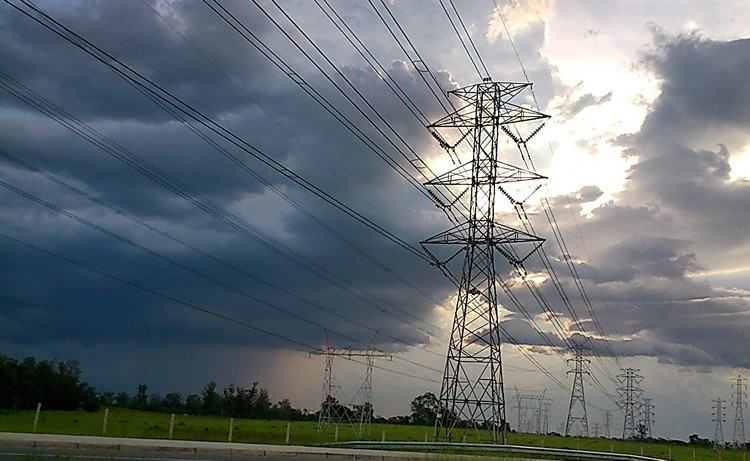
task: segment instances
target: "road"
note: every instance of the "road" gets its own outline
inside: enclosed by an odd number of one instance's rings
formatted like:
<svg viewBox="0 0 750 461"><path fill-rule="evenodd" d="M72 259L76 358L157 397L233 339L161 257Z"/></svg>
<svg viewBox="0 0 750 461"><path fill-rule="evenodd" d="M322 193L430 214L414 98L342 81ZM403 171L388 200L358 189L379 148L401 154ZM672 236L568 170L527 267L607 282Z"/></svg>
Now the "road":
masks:
<svg viewBox="0 0 750 461"><path fill-rule="evenodd" d="M0 460L51 460L56 459L101 460L105 459L114 460L170 461L181 460L208 461L230 460L235 461L252 460L275 461L300 461L339 460L343 461L367 459L381 461L411 460L428 458L432 456L422 453L319 447L230 443L172 440L77 436L19 433L0 433Z"/></svg>

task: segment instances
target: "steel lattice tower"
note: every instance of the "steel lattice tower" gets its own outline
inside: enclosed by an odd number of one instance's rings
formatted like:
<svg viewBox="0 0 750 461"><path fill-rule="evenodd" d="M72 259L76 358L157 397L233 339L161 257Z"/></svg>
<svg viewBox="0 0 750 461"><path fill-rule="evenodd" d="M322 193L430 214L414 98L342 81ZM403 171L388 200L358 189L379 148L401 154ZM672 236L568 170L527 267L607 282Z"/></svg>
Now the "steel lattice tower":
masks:
<svg viewBox="0 0 750 461"><path fill-rule="evenodd" d="M643 403L641 415L642 416L641 420L642 427L640 435L645 438L652 438L652 426L654 419L653 403L651 398L644 398Z"/></svg>
<svg viewBox="0 0 750 461"><path fill-rule="evenodd" d="M551 411L552 398L545 398L543 404L544 405L543 410L543 418L542 429L541 434L549 434L549 422Z"/></svg>
<svg viewBox="0 0 750 461"><path fill-rule="evenodd" d="M620 386L617 390L621 398L619 404L624 414L623 435L623 439L634 438L638 437L636 415L639 410L643 391L639 386L644 377L638 373L640 369L628 368L622 369L623 373L617 376Z"/></svg>
<svg viewBox="0 0 750 461"><path fill-rule="evenodd" d="M733 379L734 383L732 385L734 398L733 403L735 410L733 438L733 442L736 447L745 446L745 437L744 424L743 407L747 405L745 401L747 384L743 383L744 379L740 374Z"/></svg>
<svg viewBox="0 0 750 461"><path fill-rule="evenodd" d="M326 348L309 353L313 355L323 355L325 359L325 364L323 392L317 427L318 432L331 424L346 421L352 424L349 413L343 403L338 400L339 387L335 382L333 370L333 364L335 356L341 356L349 358L356 357L364 357L366 361L366 369L365 376L358 392L363 394L363 403L356 408L356 415L358 420L360 435L365 427L369 429L372 417L372 373L375 357L391 358L392 356L372 348L356 350L349 348L338 349L331 346L326 331Z"/></svg>
<svg viewBox="0 0 750 461"><path fill-rule="evenodd" d="M609 410L605 410L604 413L604 437L606 438L610 438L611 436L611 413Z"/></svg>
<svg viewBox="0 0 750 461"><path fill-rule="evenodd" d="M589 437L589 431L583 379L583 374L590 374L585 368L584 364L590 361L584 358L584 351L587 349L581 344L576 344L572 346L572 351L574 355L574 359L568 359L568 363L573 363L573 369L566 372L569 374L573 373L574 377L565 430L565 435L582 435L580 436ZM579 429L578 434L574 434L574 430L577 425Z"/></svg>
<svg viewBox="0 0 750 461"><path fill-rule="evenodd" d="M428 182L428 186L463 189L455 201L464 204L468 200L468 213L463 222L422 242L422 246L438 267L456 283L458 292L440 396L442 411L436 422L435 438L449 440L456 426L490 430L494 442L505 441L506 411L503 381L495 257L496 251L519 270L522 262L543 243L543 239L495 221L495 200L497 191L502 183L541 179L540 175L499 161L498 141L502 126L544 119L548 116L510 101L532 85L523 83L495 82L485 78L481 83L454 90L448 93L465 103L462 107L429 126L444 148L455 148L444 141L439 132L450 129L463 133L460 140L471 144L473 159ZM458 250L441 259L431 251L445 245L459 246ZM456 277L446 266L463 252L460 277ZM523 246L532 246L531 251L519 253L518 247Z"/></svg>
<svg viewBox="0 0 750 461"><path fill-rule="evenodd" d="M724 419L726 415L724 410L725 406L724 399L718 398L713 401L713 420L715 423L714 440L713 438L714 446L719 447L724 446L723 424L726 420Z"/></svg>

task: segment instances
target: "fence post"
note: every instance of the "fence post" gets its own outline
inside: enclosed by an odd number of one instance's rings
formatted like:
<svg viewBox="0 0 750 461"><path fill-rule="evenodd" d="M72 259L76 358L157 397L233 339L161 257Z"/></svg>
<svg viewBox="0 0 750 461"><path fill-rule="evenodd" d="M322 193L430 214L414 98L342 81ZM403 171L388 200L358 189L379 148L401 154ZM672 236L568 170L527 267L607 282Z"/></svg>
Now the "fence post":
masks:
<svg viewBox="0 0 750 461"><path fill-rule="evenodd" d="M233 436L233 428L234 418L230 418L229 422L228 441L230 443L232 442Z"/></svg>
<svg viewBox="0 0 750 461"><path fill-rule="evenodd" d="M288 446L290 443L291 427L291 423L289 422L288 421L286 428L286 433L285 442Z"/></svg>
<svg viewBox="0 0 750 461"><path fill-rule="evenodd" d="M670 446L668 453L668 457L669 461L672 461L672 450Z"/></svg>
<svg viewBox="0 0 750 461"><path fill-rule="evenodd" d="M172 439L174 434L174 430L175 414L173 413L172 412L170 420L169 433L169 439Z"/></svg>
<svg viewBox="0 0 750 461"><path fill-rule="evenodd" d="M335 426L335 433L334 438L335 442L338 442L339 438L339 427L337 423Z"/></svg>
<svg viewBox="0 0 750 461"><path fill-rule="evenodd" d="M38 402L34 419L33 424L33 432L35 433L37 432L39 419L42 404L40 403L42 402Z"/></svg>
<svg viewBox="0 0 750 461"><path fill-rule="evenodd" d="M640 448L640 456L643 456L643 446L641 443Z"/></svg>
<svg viewBox="0 0 750 461"><path fill-rule="evenodd" d="M693 449L692 452L692 457L693 461L696 461L696 456L695 449Z"/></svg>
<svg viewBox="0 0 750 461"><path fill-rule="evenodd" d="M612 444L610 444L610 453L614 453L614 445Z"/></svg>
<svg viewBox="0 0 750 461"><path fill-rule="evenodd" d="M107 432L108 419L109 413L109 408L105 408L102 426L102 435L105 436Z"/></svg>
<svg viewBox="0 0 750 461"><path fill-rule="evenodd" d="M462 436L461 443L466 443L466 434L465 432Z"/></svg>
<svg viewBox="0 0 750 461"><path fill-rule="evenodd" d="M382 430L382 434L381 441L384 442L385 442L386 438L385 440L385 429Z"/></svg>

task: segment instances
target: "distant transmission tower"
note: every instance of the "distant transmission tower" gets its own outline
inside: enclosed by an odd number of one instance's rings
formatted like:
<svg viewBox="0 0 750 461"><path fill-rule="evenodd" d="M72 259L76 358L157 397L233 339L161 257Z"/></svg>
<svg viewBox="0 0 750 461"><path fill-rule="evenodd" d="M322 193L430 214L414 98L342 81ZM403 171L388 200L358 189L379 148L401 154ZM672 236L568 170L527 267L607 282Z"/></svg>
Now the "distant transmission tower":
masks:
<svg viewBox="0 0 750 461"><path fill-rule="evenodd" d="M586 348L581 344L576 344L571 347L575 358L568 360L568 363L573 363L573 369L568 371L568 374L573 373L574 375L568 414L565 431L565 436L572 435L589 436L589 431L587 413L584 389L583 378L583 374L590 374L585 369L584 364L590 362L583 355ZM578 431L574 430L578 427Z"/></svg>
<svg viewBox="0 0 750 461"><path fill-rule="evenodd" d="M497 297L498 276L495 269L495 251L521 272L523 261L541 245L544 239L501 224L495 220L495 200L497 191L503 183L542 179L540 175L499 161L499 134L506 125L546 119L548 116L510 101L532 84L499 82L486 78L482 82L448 92L464 103L462 107L428 126L442 146L455 153L455 146L464 141L472 146L472 159L430 181L425 185L452 190L460 189L455 202L441 205L450 213L455 213L454 207L467 205L467 216L453 227L422 242L422 246L438 268L457 285L458 292L454 318L440 393L441 413L436 422L435 438L450 441L455 427L471 427L491 431L493 442L506 441L506 409L501 354L501 333ZM460 277L456 277L447 266L450 261L458 261L460 252L464 254ZM441 133L451 129L459 133L455 145L449 144ZM458 251L451 250L442 258L432 252L447 246L459 246ZM529 251L522 251L521 246L531 247Z"/></svg>
<svg viewBox="0 0 750 461"><path fill-rule="evenodd" d="M733 442L736 447L745 446L744 418L743 413L743 409L746 405L745 399L746 395L747 384L744 383L744 379L740 374L733 379L734 383L732 385L734 398L733 403L735 410Z"/></svg>
<svg viewBox="0 0 750 461"><path fill-rule="evenodd" d="M541 434L549 434L549 422L551 411L552 398L545 398L543 402L543 418Z"/></svg>
<svg viewBox="0 0 750 461"><path fill-rule="evenodd" d="M359 424L360 436L364 428L369 429L372 417L372 373L375 357L382 357L391 358L390 354L385 354L373 348L361 349L355 349L347 348L339 349L331 346L327 332L326 333L326 347L320 350L311 352L311 355L323 355L325 359L325 365L323 391L317 427L318 431L322 430L330 424L337 424L343 422L354 424L350 417L350 413L344 403L339 400L340 388L335 382L333 370L334 357L341 356L349 358L356 357L364 357L366 361L366 367L365 376L358 392L362 394L363 400L362 404L355 407L355 415Z"/></svg>
<svg viewBox="0 0 750 461"><path fill-rule="evenodd" d="M623 373L617 376L620 386L617 390L621 398L619 404L624 414L623 435L623 439L630 439L639 437L636 416L640 407L641 398L643 391L639 386L643 379L639 373L640 369L628 368L622 369Z"/></svg>
<svg viewBox="0 0 750 461"><path fill-rule="evenodd" d="M644 438L652 438L652 427L654 415L653 407L653 403L651 398L644 398L642 407L641 416L641 421L640 436Z"/></svg>
<svg viewBox="0 0 750 461"><path fill-rule="evenodd" d="M713 411L712 416L715 423L715 428L713 441L715 447L724 447L723 422L727 421L724 419L726 415L725 410L725 404L722 398L718 398L713 400Z"/></svg>
<svg viewBox="0 0 750 461"><path fill-rule="evenodd" d="M611 436L611 413L609 410L605 410L604 413L604 437L606 438L610 438Z"/></svg>

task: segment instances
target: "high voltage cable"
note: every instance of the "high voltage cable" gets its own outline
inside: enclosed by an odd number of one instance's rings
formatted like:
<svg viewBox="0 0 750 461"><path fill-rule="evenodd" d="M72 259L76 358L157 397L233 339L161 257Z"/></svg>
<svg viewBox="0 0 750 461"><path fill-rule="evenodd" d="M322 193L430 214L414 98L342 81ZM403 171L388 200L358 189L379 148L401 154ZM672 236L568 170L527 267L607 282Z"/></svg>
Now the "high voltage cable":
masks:
<svg viewBox="0 0 750 461"><path fill-rule="evenodd" d="M37 8L27 0L19 0L44 19L40 18L16 5L9 0L2 0L7 4L106 65L127 81L132 83L157 99L213 132L223 139L313 194L414 255L424 260L429 260L421 251L388 231L343 203L325 191L285 166L245 140L199 111L113 56L71 30ZM247 168L247 164L230 153L229 159L241 168Z"/></svg>
<svg viewBox="0 0 750 461"><path fill-rule="evenodd" d="M484 75L477 65L462 36L454 22L454 21L445 5L443 0L438 0L454 31L477 73L480 78L489 77L489 73L478 51L455 6L451 0L449 0L452 7L463 29L467 36L470 43L476 54L481 65L484 70Z"/></svg>
<svg viewBox="0 0 750 461"><path fill-rule="evenodd" d="M236 265L218 257L211 253L201 249L192 244L161 230L130 213L102 200L51 174L39 169L19 158L0 149L0 154L26 169L44 177L54 183L88 199L92 202L109 209L115 213L122 216L159 235L183 246L236 272L241 274L270 288L285 294L307 305L364 329L372 332L376 332L385 337L407 346L413 346L409 342L373 328L361 322L338 313L326 307L305 298L255 275ZM341 334L335 330L325 327L331 331L345 338L361 344L363 342L350 336ZM426 350L430 353L439 354Z"/></svg>
<svg viewBox="0 0 750 461"><path fill-rule="evenodd" d="M434 74L429 69L411 40L384 0L381 0L381 4L392 20L414 53L417 59L412 58L399 38L380 12L375 6L372 0L368 0L370 4L383 24L397 43L406 56L414 65L423 81L433 94L447 113L448 109L425 78L423 72L428 73L432 78L438 88L443 92ZM540 364L529 354L519 346L517 341L509 335L507 331L503 331L504 336L517 346L522 353L541 371L546 374L546 369ZM455 106L446 95L445 99L455 111ZM567 388L558 380L556 380L563 390ZM522 313L529 314L523 309L519 309ZM561 340L565 338L565 334L561 334ZM423 66L424 70L418 67L419 65ZM510 297L513 302L515 297ZM545 333L539 333L544 337ZM556 348L552 349L557 352ZM539 303L545 305L547 303ZM537 331L541 330L537 327ZM557 318L552 315L552 318Z"/></svg>
<svg viewBox="0 0 750 461"><path fill-rule="evenodd" d="M575 267L571 267L570 271L575 283L591 316L597 328L602 336L602 338L610 353L614 357L615 357L607 339L602 330L595 313L590 305L590 301L583 288L582 283ZM482 75L473 59L473 58L454 23L450 16L450 15L442 0L440 0L441 5L446 15L449 19L467 55L472 62L480 77L482 77ZM558 243L563 242L560 246L562 251L569 255L567 251L563 250L563 247L567 248L561 235L556 232L551 220L550 224L553 228L553 232ZM493 0L497 9L497 13L500 17L509 39L512 44L512 38L509 33L507 26L501 14L496 0ZM528 83L529 80L522 62L520 56L515 48L515 45L513 44L514 51ZM470 35L464 25L464 30L466 33L468 38L471 42L474 50L481 61L481 57L474 45ZM463 27L463 22L461 19L457 9L456 10L452 0L449 0L454 10ZM537 107L537 111L539 109L539 105L532 88L532 96ZM524 143L524 148L526 148L526 154L531 162L530 154ZM580 319L575 322L583 329ZM565 257L566 261L570 268L569 256ZM596 353L597 358L601 361L601 357ZM574 320L578 317L574 313ZM602 360L602 365L607 369ZM549 203L547 201L547 207L549 207ZM605 373L611 374L607 370ZM560 231L558 227L556 231ZM554 221L556 225L556 220L554 220Z"/></svg>
<svg viewBox="0 0 750 461"><path fill-rule="evenodd" d="M600 323L598 317L592 307L589 298L586 294L576 270L574 266L571 270L571 274L575 281L576 286L579 290L589 313L591 316L595 326L601 336L604 343L610 354L615 360L617 363L617 357L614 352ZM516 47L507 25L497 2L497 0L493 0L498 18L499 17L517 60L526 81L529 82L529 77L520 55ZM561 251L563 251L564 240L561 233L559 233L559 227L557 229L558 232L555 232L555 228L550 220L550 225L553 229L557 241L559 235L558 243L563 242L560 246ZM524 141L523 148L526 152L526 156L531 164L533 171L536 171L531 155ZM613 379L612 374L608 369L599 355L594 351L595 355L602 365L605 370L605 374L608 374L612 380ZM537 110L539 109L539 103L532 88L530 92ZM563 257L566 261L566 264L570 264L569 257L569 252L565 251ZM566 295L561 295L564 302L570 303ZM544 201L552 214L551 206L550 208L546 198L542 200ZM549 267L553 272L554 269L550 263ZM524 158L523 151L521 151L521 157ZM578 325L582 328L582 324L578 321ZM521 150L521 145L519 145L519 150ZM554 278L557 278L556 273ZM550 151L552 148L550 144ZM544 202L542 206L544 207Z"/></svg>
<svg viewBox="0 0 750 461"><path fill-rule="evenodd" d="M238 85L230 75L222 70L214 61L177 28L172 25L166 17L160 12L145 0L141 0L142 4L146 7L153 13L166 25L173 31L216 72L223 76L236 88L245 94L253 104L291 137L295 136L285 125L272 114L265 110L263 107L251 93ZM437 305L439 302L426 292L386 266L358 247L354 249L380 268L411 289L415 290L421 295ZM311 216L311 219L330 233L350 246L355 245L339 233L331 229L331 226L323 223L321 224L319 219ZM295 143L309 154L312 154L303 143L297 143L295 138ZM384 216L373 204L368 201L367 204L375 210L379 215ZM345 183L345 181L331 169L331 172L340 182ZM281 195L283 191L273 188L274 193ZM282 197L289 202L285 193ZM299 208L298 205L292 205Z"/></svg>
<svg viewBox="0 0 750 461"><path fill-rule="evenodd" d="M425 126L429 124L429 119L397 81L391 75L351 28L343 18L330 3L328 0L322 0L330 12L321 4L321 0L314 0L318 7L347 40L358 52L363 59L378 75L394 93L397 97L418 120Z"/></svg>
<svg viewBox="0 0 750 461"><path fill-rule="evenodd" d="M529 82L530 80L520 55L516 47L513 39L503 15L497 0L493 0L497 15L500 20L513 51L526 81ZM617 364L619 363L618 358L611 346L606 335L603 330L596 314L589 304L591 302L587 303L587 309L590 309L590 313L595 324L604 342L606 347ZM531 94L535 105L538 111L540 106L532 87L531 89ZM549 146L550 151L554 154L551 144ZM533 162L529 155L529 161L531 161L533 166ZM585 299L589 299L587 295Z"/></svg>
<svg viewBox="0 0 750 461"><path fill-rule="evenodd" d="M289 41L359 113L391 146L425 178L432 179L425 174L423 169L427 171L432 177L436 176L429 166L388 121L381 114L364 95L305 31L275 0L270 0L273 4L301 35L317 52L333 70L338 78L344 81L375 116L409 152L414 157L411 158L397 145L385 131L342 87L297 41L268 11L259 1L253 0L253 2L262 13ZM243 22L217 0L211 0L222 11L220 12L211 5L208 0L202 0L231 27L235 23L244 31L249 32ZM435 202L448 215L449 219L455 219L443 205L442 201L434 196L432 192L419 182L419 189L428 195L431 201ZM295 72L297 78L304 80L299 73ZM246 38L237 28L232 28ZM439 192L444 200L450 200ZM263 44L264 48L270 50L267 44Z"/></svg>
<svg viewBox="0 0 750 461"><path fill-rule="evenodd" d="M336 276L326 269L311 261L289 248L281 249L285 245L273 244L259 229L245 222L231 212L223 209L168 175L131 152L102 135L89 126L22 85L15 83L25 92L19 93L20 89L10 87L0 79L0 86L12 94L51 118L118 160L124 163L163 187L181 197L198 208L223 222L233 229L293 263L297 264L331 284L346 291L368 303L381 312L403 321L401 317L397 316L383 306L384 302L378 299L374 302L345 284L337 281ZM419 330L431 336L437 335L415 326Z"/></svg>
<svg viewBox="0 0 750 461"><path fill-rule="evenodd" d="M203 0L205 4L244 39L299 86L341 124L370 150L372 151L429 200L439 206L426 187L366 134L362 130L312 86L284 60L261 40L256 34L251 31L234 15L217 1ZM394 148L404 155L391 139L385 135L380 127L354 103L352 103L355 107L381 134ZM351 99L330 77L321 70L327 78L346 98ZM305 51L301 50L303 54L309 57Z"/></svg>
<svg viewBox="0 0 750 461"><path fill-rule="evenodd" d="M109 67L147 97L180 119L180 114L184 114L212 131L239 148L255 157L254 152L247 147L253 148L243 140L180 100L170 93L149 80L97 47L63 26L44 13L31 6L36 11L56 26L62 28L63 32L15 5L8 0L3 0L8 4L85 52ZM278 171L299 184L299 181L306 182L303 178L281 166ZM397 237L394 237L402 242L402 247L407 248L420 258L430 260L423 253ZM216 147L210 138L206 138L204 133L198 132L197 134L205 140ZM276 161L266 156L269 163L280 165ZM150 88L142 82L147 82L158 90ZM340 285L338 286L351 292L350 288ZM424 332L434 337L439 335L429 332ZM383 312L387 312L380 306L374 305ZM426 324L430 323L418 318L416 319ZM127 69L130 73L123 71L120 67ZM320 190L313 186L309 186L315 190ZM332 201L339 203L336 199L331 198ZM414 315L402 310L407 315ZM21 0L25 4L29 3L25 0ZM133 77L130 72L138 77ZM356 297L361 295L354 293ZM394 305L390 307L397 309ZM357 213L349 209L353 213Z"/></svg>
<svg viewBox="0 0 750 461"><path fill-rule="evenodd" d="M183 306L190 309L195 310L222 320L301 347L310 351L320 350L318 348L302 341L262 328L202 306L159 291L116 275L88 265L59 254L39 246L0 232L0 237L24 247L35 250L48 256L65 262L78 268L118 282L154 296ZM374 368L393 374L405 377L433 382L434 380L413 374L405 373L380 366L374 366ZM354 363L365 364L353 359L348 359Z"/></svg>
<svg viewBox="0 0 750 461"><path fill-rule="evenodd" d="M441 5L443 8L443 10L450 21L462 45L468 56L478 73L480 77L483 77L466 45L454 23L449 13L442 0L440 0ZM592 319L596 317L590 305L590 301L586 295L579 277L574 267L571 267L571 274L575 281L575 283L581 294L584 301L584 303L592 316ZM558 242L560 245L561 251L563 251L565 255L569 255L570 253L564 250L568 247L563 244L565 243L560 244L562 242L564 242L559 232L559 227L555 228L553 225L553 221L555 225L557 220L550 221L550 223L553 229L553 233L555 233L555 237ZM543 308L548 305L544 298L542 293L537 289L536 291L529 287L532 294L537 300ZM573 310L571 305L570 313L572 314L574 320L578 324L579 328L583 329L583 326L574 310ZM606 337L601 330L601 325L595 320L595 324L600 331L605 342L608 346L608 344ZM594 351L597 358L601 361L606 375L608 372L606 366L600 356ZM524 141L523 146L526 150L526 153L529 158L529 161L531 161L530 155ZM537 101L532 89L532 96L534 100L537 105L537 110L540 108ZM458 18L460 21L460 16L451 0L451 5L452 5ZM480 60L482 59L474 45L474 50ZM569 256L564 258L566 259L566 263L570 266ZM468 37L471 41L471 37L466 30L464 25L464 30ZM516 55L520 63L520 57L514 47L514 51L516 51ZM526 75L525 70L522 65L522 70L524 71L524 75ZM563 341L565 337L563 334L561 338ZM550 264L550 269L555 270ZM506 31L508 30L503 21L503 25L506 27ZM461 19L462 27L464 22ZM547 205L549 208L549 204L547 201ZM498 8L498 14L500 13ZM547 212L545 209L545 215ZM521 147L519 144L519 149ZM607 395L605 390L605 395ZM598 383L598 380L595 381ZM554 215L550 216L554 217ZM473 40L472 43L473 46ZM528 82L528 76L527 79Z"/></svg>
<svg viewBox="0 0 750 461"><path fill-rule="evenodd" d="M359 341L354 338L315 321L306 318L288 309L260 298L242 289L229 284L215 277L193 268L159 252L136 242L131 239L90 221L80 216L19 188L0 179L0 186L25 198L73 220L83 225L106 235L111 238L148 254L162 261L174 266L221 287L226 290L249 299L257 303L283 313L304 323L308 323L321 329L329 330L343 338L355 342Z"/></svg>

